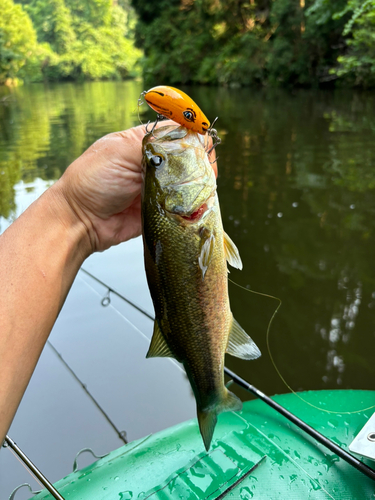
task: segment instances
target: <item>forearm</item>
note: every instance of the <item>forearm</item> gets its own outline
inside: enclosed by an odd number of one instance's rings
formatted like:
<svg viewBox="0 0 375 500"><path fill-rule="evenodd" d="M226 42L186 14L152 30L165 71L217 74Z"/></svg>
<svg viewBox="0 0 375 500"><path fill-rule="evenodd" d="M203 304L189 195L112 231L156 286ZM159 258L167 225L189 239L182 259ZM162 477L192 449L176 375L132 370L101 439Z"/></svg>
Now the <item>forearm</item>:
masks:
<svg viewBox="0 0 375 500"><path fill-rule="evenodd" d="M85 258L89 255L91 248L86 227L74 214L58 187L53 186L0 236L0 280L2 291L0 302L0 444L9 427L50 332L76 275Z"/></svg>

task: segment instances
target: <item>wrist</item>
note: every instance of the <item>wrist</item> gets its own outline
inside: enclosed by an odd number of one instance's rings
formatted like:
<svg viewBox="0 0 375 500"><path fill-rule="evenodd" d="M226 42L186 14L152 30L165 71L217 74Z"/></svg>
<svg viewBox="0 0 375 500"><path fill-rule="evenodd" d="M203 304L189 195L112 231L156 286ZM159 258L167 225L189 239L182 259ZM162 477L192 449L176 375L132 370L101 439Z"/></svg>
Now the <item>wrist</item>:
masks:
<svg viewBox="0 0 375 500"><path fill-rule="evenodd" d="M66 241L75 253L77 258L83 261L94 252L94 245L92 240L90 222L82 215L73 201L69 199L63 188L61 181L57 181L54 185L49 188L44 194L41 200L46 204L46 209L51 218L54 222L59 224L64 232Z"/></svg>

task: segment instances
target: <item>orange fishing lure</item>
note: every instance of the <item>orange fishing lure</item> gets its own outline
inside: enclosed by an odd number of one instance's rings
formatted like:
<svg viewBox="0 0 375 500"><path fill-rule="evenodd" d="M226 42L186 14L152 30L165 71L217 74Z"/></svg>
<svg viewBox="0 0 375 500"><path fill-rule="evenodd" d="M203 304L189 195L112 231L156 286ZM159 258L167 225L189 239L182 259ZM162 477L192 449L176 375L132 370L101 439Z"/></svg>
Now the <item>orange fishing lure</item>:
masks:
<svg viewBox="0 0 375 500"><path fill-rule="evenodd" d="M155 111L159 114L174 121L187 128L202 135L206 134L210 126L210 122L195 102L185 93L175 88L167 86L158 86L142 93L147 104Z"/></svg>

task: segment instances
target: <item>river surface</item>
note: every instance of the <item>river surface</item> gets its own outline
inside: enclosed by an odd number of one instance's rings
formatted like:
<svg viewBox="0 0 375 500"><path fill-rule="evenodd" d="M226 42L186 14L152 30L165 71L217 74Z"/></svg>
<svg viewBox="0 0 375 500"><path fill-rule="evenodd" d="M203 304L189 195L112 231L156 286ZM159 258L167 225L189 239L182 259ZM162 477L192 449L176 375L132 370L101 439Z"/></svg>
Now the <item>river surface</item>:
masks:
<svg viewBox="0 0 375 500"><path fill-rule="evenodd" d="M269 329L269 344L274 363L292 390L329 389L375 389L375 94L346 91L259 91L251 89L195 88L184 88L211 119L218 116L217 129L223 143L217 148L219 172L218 189L224 227L239 249L244 266L243 271L231 270L230 279L248 289L277 297L283 302ZM195 404L185 378L176 365L167 360L144 360L153 323L112 295L110 307L100 306L107 290L80 271L9 433L53 481L70 472L75 452L90 445L103 454L122 444L111 426L126 431L130 441L195 416ZM105 134L139 124L137 101L143 88L140 82L103 82L82 84L34 85L10 90L0 87L0 233L94 141ZM267 330L278 300L250 293L230 283L229 290L234 316L255 341L264 355L252 363L228 357L227 365L267 394L290 392L273 367L267 346ZM142 243L139 238L89 258L83 267L153 314L143 268ZM1 499L24 480L37 487L7 450L0 450L0 495ZM97 408L70 370L91 390L102 409ZM141 119L147 122L154 114L142 107ZM27 492L20 491L17 499L28 498ZM237 392L243 400L250 397L244 391ZM359 408L330 408L348 412ZM103 417L103 409L109 415L112 425ZM64 365L56 352L64 357Z"/></svg>

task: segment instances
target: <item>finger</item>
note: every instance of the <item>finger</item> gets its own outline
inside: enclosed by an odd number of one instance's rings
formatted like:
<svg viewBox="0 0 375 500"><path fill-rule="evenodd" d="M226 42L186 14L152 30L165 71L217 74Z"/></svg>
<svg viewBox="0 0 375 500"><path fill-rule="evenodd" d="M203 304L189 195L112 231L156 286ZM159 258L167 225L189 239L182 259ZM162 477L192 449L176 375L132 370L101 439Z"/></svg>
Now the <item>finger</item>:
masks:
<svg viewBox="0 0 375 500"><path fill-rule="evenodd" d="M210 152L209 156L209 160L211 164L215 174L216 179L218 175L218 170L216 158L216 152L215 148ZM181 125L171 120L164 120L160 122L159 121L160 126L167 126L174 125L179 126ZM213 140L211 136L208 136L208 145L207 149L209 150L212 146L213 144ZM150 123L148 128L152 128L153 124L154 123ZM145 131L146 126L143 126Z"/></svg>
<svg viewBox="0 0 375 500"><path fill-rule="evenodd" d="M137 149L133 150L134 154L134 163L140 165L141 159L142 154L140 149L142 142L143 137L146 135L146 125L143 124L127 130L115 133L115 134L120 136L126 139L130 139L131 143L136 144L136 148ZM216 152L215 148L209 153L209 160L211 164L216 178L218 175L218 170L216 158ZM171 120L164 120L161 122L159 122L160 126L169 126L174 125L177 127L181 126L179 124ZM207 148L208 150L212 147L213 143L212 137L208 135L208 144ZM150 122L147 128L151 131L154 122Z"/></svg>
<svg viewBox="0 0 375 500"><path fill-rule="evenodd" d="M147 133L146 128L147 128L149 132L154 126L156 122L150 122L146 125L143 124L133 128L136 130L141 130L143 134L143 136ZM167 119L167 120L158 121L156 127L159 128L161 127L174 125L174 126L178 127L181 125L171 120Z"/></svg>
<svg viewBox="0 0 375 500"><path fill-rule="evenodd" d="M209 160L214 171L215 175L216 179L218 175L218 170L216 158L216 150L215 148L210 152L209 156ZM208 149L210 149L211 148L213 144L213 140L212 137L209 137L208 144Z"/></svg>

